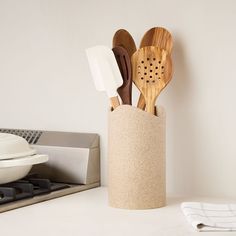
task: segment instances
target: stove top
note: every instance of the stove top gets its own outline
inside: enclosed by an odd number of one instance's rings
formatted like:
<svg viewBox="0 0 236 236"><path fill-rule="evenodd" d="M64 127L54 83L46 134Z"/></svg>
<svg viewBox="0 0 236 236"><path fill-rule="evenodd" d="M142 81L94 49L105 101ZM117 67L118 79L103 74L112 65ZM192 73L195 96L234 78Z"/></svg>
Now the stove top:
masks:
<svg viewBox="0 0 236 236"><path fill-rule="evenodd" d="M24 179L9 183L0 185L0 213L21 207L48 200L59 197L78 192L96 187L100 185L99 183L87 184L84 185L63 183L53 182L47 179L40 178L34 175L30 175L25 178Z"/></svg>

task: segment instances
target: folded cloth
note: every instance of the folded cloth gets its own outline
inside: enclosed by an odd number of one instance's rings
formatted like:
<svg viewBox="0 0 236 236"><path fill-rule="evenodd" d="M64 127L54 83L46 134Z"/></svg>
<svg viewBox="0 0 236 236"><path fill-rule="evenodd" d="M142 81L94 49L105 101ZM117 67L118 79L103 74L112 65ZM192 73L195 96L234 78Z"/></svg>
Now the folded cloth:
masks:
<svg viewBox="0 0 236 236"><path fill-rule="evenodd" d="M199 231L236 231L236 204L215 204L196 202L185 202L181 204L181 208L188 221L193 227Z"/></svg>

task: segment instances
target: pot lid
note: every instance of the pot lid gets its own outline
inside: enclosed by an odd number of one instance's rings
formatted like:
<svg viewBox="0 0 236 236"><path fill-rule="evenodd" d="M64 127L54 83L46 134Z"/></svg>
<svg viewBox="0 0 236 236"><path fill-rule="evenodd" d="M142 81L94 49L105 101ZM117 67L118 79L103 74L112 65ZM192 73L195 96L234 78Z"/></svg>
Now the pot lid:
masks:
<svg viewBox="0 0 236 236"><path fill-rule="evenodd" d="M14 167L26 166L30 166L47 162L48 160L48 155L41 154L37 154L35 155L27 156L19 158L17 158L9 160L1 160L0 163L0 171L5 168Z"/></svg>
<svg viewBox="0 0 236 236"><path fill-rule="evenodd" d="M23 138L19 136L11 134L5 133L0 133L0 160L7 159L20 158L18 157L29 156L35 154L36 152L34 149L30 148L30 147L27 141Z"/></svg>

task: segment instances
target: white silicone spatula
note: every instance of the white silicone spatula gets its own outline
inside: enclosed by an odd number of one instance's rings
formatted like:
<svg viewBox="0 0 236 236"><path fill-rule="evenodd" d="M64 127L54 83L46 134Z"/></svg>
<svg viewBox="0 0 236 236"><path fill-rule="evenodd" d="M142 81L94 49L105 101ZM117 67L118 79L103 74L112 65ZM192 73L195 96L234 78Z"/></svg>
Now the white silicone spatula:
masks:
<svg viewBox="0 0 236 236"><path fill-rule="evenodd" d="M99 91L106 91L107 94L111 101L111 104L114 109L118 106L120 105L117 90L123 83L123 80L118 66L114 55L111 49L105 46L97 46L90 48L86 49L86 52L90 68L96 89Z"/></svg>

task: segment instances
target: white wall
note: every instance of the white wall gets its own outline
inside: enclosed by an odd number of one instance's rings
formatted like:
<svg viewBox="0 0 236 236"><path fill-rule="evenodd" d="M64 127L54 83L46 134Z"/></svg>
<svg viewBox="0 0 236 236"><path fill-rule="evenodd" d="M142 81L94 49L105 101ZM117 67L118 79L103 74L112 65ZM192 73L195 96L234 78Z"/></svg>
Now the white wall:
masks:
<svg viewBox="0 0 236 236"><path fill-rule="evenodd" d="M235 94L236 82L235 61L236 45L236 1L232 0L204 0L192 1L188 0L164 1L157 0L141 1L122 0L116 1L103 0L97 1L85 0L0 0L0 105L1 109L0 122L0 127L89 132L96 132L101 135L102 157L102 180L106 185L106 170L107 114L108 100L105 94L98 93L94 88L84 52L85 48L99 44L111 45L112 36L117 29L122 28L129 29L138 44L146 30L154 26L164 26L172 32L174 39L174 64L175 70L173 80L160 96L158 103L164 105L167 111L167 189L169 193L228 196L236 196L236 147L235 143L236 121Z"/></svg>

